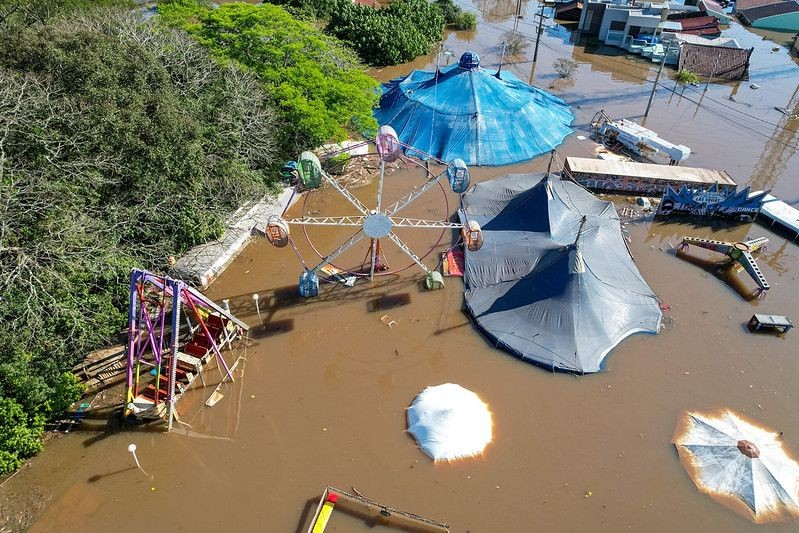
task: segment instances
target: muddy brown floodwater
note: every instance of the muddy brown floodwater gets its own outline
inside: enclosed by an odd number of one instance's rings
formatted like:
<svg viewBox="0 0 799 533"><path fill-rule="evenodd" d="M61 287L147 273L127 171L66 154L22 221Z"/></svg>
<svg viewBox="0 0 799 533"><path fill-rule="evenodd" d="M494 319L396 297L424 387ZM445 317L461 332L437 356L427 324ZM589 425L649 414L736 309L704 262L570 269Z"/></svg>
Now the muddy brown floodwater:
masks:
<svg viewBox="0 0 799 533"><path fill-rule="evenodd" d="M298 532L325 486L354 487L373 500L451 524L453 531L752 531L756 526L699 493L681 466L670 439L682 410L731 407L780 432L795 454L799 449L799 413L796 408L799 353L796 332L781 336L748 334L743 326L754 311L799 317L799 247L757 224L725 228L647 221L629 225L633 254L645 279L669 307L667 325L658 336L633 335L609 355L606 372L582 377L548 372L495 349L473 329L463 311L462 281L447 277L444 291L421 291L418 268L353 286L325 285L319 298L304 301L295 294L300 265L289 248L275 249L263 240L251 243L209 291L213 298L230 298L232 310L251 324L252 345L238 352L246 357L246 371L213 409L200 406L203 390L183 405L183 430L167 434L137 431L75 432L50 442L46 450L0 489L4 498L26 503L36 531L144 531L149 530ZM745 46L755 46L750 82L712 85L702 99L702 87L688 89L684 99L659 90L647 124L666 138L692 147L691 165L727 169L740 184L768 188L795 205L799 197L796 122L773 108L786 106L796 91L799 70L784 48L772 53L773 43L736 26L730 30ZM533 81L546 88L555 81L552 59L570 56L581 64L573 82L556 82L554 90L576 109L575 134L560 147L561 155L592 156L594 144L577 139L596 110L605 109L612 116L641 117L655 66L623 55L605 56L578 44L560 29L545 32ZM482 457L449 464L433 464L405 432L405 408L425 386L456 382L478 393L494 413L494 440ZM754 284L744 275L716 276L717 266L676 258L671 248L684 234L726 240L765 235L771 242L758 261L772 288L764 301L746 299ZM515 3L481 1L479 30L449 34L445 45L457 56L466 49L478 50L486 65L499 62L496 47L502 32L511 27ZM457 197L433 188L407 211L408 216L443 219L454 214ZM430 229L402 233L416 252L434 250L424 262L432 267L451 239ZM324 192L313 193L290 213L352 214L341 199ZM421 183L421 171L407 168L387 177L387 202ZM349 233L347 229L310 229L308 235L323 254L333 250ZM541 158L509 168L474 169L480 181L512 171L542 171L548 162ZM368 531L365 524L335 514L328 531ZM410 65L373 72L383 80L435 62L431 55ZM153 480L134 468L126 446L135 441L142 464ZM359 264L366 252L365 245L341 257L340 266ZM303 257L313 263L313 253L301 231L294 233ZM535 2L529 2L520 30L530 36ZM392 268L408 264L389 244L386 255ZM519 61L507 68L529 80L531 64ZM356 189L356 196L372 203L374 183ZM794 523L758 527L770 531L797 531ZM690 254L705 260L719 260L708 252L692 249ZM385 314L397 323L391 329L379 319ZM260 316L254 308L252 294L260 294Z"/></svg>

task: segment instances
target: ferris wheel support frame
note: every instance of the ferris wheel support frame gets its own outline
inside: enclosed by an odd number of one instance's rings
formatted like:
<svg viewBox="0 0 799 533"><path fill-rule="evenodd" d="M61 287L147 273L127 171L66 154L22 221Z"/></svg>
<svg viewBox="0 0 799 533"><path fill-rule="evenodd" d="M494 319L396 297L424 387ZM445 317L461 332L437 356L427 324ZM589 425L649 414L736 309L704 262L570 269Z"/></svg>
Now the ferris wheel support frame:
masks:
<svg viewBox="0 0 799 533"><path fill-rule="evenodd" d="M440 276L436 279L434 274L400 237L393 230L397 228L428 229L442 229L457 229L461 230L466 246L475 251L481 247L483 242L480 227L472 220L466 224L395 216L398 212L407 207L435 185L440 185L441 177L448 176L451 189L460 195L467 189L471 178L464 162L458 158L449 164L432 157L436 162L446 165L445 170L431 178L429 168L423 167L428 175L427 181L420 187L403 196L387 209L383 210L383 189L386 163L402 158L401 148L413 149L399 141L393 129L382 125L374 142L380 157L380 171L376 199L376 208L371 210L344 186L322 169L318 157L310 152L303 152L297 166L301 183L314 189L324 181L345 198L360 214L356 215L309 217L286 219L276 216L270 217L265 231L260 231L274 246L281 247L291 244L305 268L300 278L300 295L311 296L318 294L318 271L328 265L338 257L365 238L370 238L369 257L369 277L373 282L376 269L382 269L380 240L388 238L407 256L420 268L438 283L428 285L444 286ZM315 226L356 227L361 228L334 251L326 256L313 268L309 268L300 255L291 237L289 225Z"/></svg>

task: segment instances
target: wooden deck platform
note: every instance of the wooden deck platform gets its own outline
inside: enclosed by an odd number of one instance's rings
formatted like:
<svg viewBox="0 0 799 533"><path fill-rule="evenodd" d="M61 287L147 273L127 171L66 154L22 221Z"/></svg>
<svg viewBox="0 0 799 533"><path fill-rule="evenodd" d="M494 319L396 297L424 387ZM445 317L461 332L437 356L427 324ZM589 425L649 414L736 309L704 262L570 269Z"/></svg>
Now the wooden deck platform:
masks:
<svg viewBox="0 0 799 533"><path fill-rule="evenodd" d="M715 184L722 190L734 191L737 187L736 183L726 171L718 170L611 160L571 157L567 157L563 169L564 177L569 178L589 189L613 192L622 192L645 196L662 196L669 185L677 189L684 185L695 188L699 186L707 188Z"/></svg>

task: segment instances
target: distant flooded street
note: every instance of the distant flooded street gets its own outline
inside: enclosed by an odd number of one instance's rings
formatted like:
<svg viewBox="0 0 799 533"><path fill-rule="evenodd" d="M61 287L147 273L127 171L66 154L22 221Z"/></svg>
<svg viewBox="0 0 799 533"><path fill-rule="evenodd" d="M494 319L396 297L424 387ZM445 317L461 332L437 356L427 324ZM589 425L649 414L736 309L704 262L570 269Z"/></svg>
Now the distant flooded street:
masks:
<svg viewBox="0 0 799 533"><path fill-rule="evenodd" d="M290 248L273 249L265 239L254 240L207 292L214 300L229 299L232 312L249 323L251 342L238 350L247 359L243 377L225 390L225 398L212 408L202 406L204 390L182 408L180 429L170 434L130 430L88 431L79 429L49 442L45 450L0 490L0 498L29 498L34 531L139 531L150 528L187 531L304 531L325 485L357 490L372 499L450 524L453 532L548 531L753 531L758 527L699 492L681 465L671 439L683 410L731 407L775 429L799 455L799 411L796 407L799 354L796 330L783 336L749 333L744 325L755 311L799 318L799 246L757 223L726 227L650 220L627 223L637 268L668 309L660 335L633 335L611 352L605 372L582 376L551 373L496 349L473 328L463 309L463 282L448 276L444 290L425 291L420 270L390 245L384 252L395 274L357 282L354 287L323 283L319 298L301 299L296 286L302 267ZM742 186L769 190L793 206L799 205L798 121L775 109L797 101L799 69L785 48L735 25L729 31L745 47L755 47L748 81L688 87L683 96L661 88L645 125L672 142L692 147L687 166L724 169ZM612 56L578 43L566 28L546 29L533 73L532 45L524 58L502 66L565 99L575 113L574 132L558 149L558 156L595 157L588 124L597 111L641 121L657 65L619 52ZM494 438L483 457L435 465L406 431L405 410L424 387L452 382L476 392L493 412ZM463 5L478 12L478 30L448 33L442 63L453 62L466 50L477 50L486 69L499 66L502 34L512 28L516 2L476 0ZM722 256L692 247L689 261L673 253L683 235L734 241L766 235L771 241L757 261L772 287L764 301L748 298L755 287L746 273L720 272ZM292 233L303 257L310 262L336 249L354 231L350 227ZM403 215L444 221L456 212L458 197L446 188L432 188ZM431 269L451 243L451 235L436 229L398 232ZM308 193L287 216L354 214L341 197L322 192ZM387 176L385 204L423 183L423 171L408 166ZM508 168L472 168L472 178L482 181L513 172L544 172L548 156ZM433 53L408 65L369 71L383 82L417 68L436 68ZM389 531L335 514L327 531ZM580 63L573 80L559 80L551 64L561 56ZM344 254L336 264L349 269L362 263L368 240ZM523 2L522 34L534 37L536 2ZM374 203L374 180L353 190L367 206ZM126 448L131 441L151 479L136 469ZM796 522L768 526L768 531L796 531Z"/></svg>

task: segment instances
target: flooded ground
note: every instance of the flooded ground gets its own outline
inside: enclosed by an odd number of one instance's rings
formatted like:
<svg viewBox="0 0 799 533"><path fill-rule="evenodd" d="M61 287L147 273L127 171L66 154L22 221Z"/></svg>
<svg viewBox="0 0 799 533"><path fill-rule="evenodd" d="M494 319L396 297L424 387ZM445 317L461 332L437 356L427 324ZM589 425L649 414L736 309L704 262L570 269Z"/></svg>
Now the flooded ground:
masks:
<svg viewBox="0 0 799 533"><path fill-rule="evenodd" d="M255 240L209 290L213 298L230 298L232 310L251 324L252 345L237 354L246 356L246 373L214 408L184 405L184 431L167 434L136 431L77 431L49 442L46 450L0 489L2 499L27 502L34 531L138 531L151 527L177 530L300 531L326 485L357 489L370 499L451 524L453 531L750 531L756 526L699 493L679 463L671 438L682 410L732 407L781 432L795 454L799 451L799 414L795 408L799 361L795 331L782 336L748 334L743 325L755 311L799 317L799 246L757 224L723 228L647 221L629 226L636 263L654 291L670 306L667 325L659 336L632 336L611 352L606 372L582 377L550 373L495 349L472 328L463 308L462 282L449 277L444 291L422 291L417 267L353 287L325 286L319 299L302 300L295 294L300 265L289 248L277 249ZM731 30L744 46L755 46L749 82L712 85L702 99L702 87L687 90L683 99L660 89L646 124L668 139L693 148L688 165L727 169L740 184L770 189L794 206L799 199L796 123L774 108L786 106L796 91L799 71L786 50L739 27ZM543 36L533 81L545 88L555 81L552 60L570 56L581 64L572 84L560 82L554 90L574 107L576 132L559 148L560 155L593 156L594 145L575 136L588 134L587 123L597 110L632 118L642 115L656 67L639 60L590 53L560 31ZM405 433L405 409L424 387L445 382L456 382L478 393L494 413L494 440L482 458L434 465ZM684 234L730 240L766 235L771 241L758 263L773 288L763 302L745 298L756 286L745 274L717 274L717 265L676 258L671 248ZM480 52L485 65L499 62L496 46L502 32L511 27L516 3L479 1L480 29L449 35L445 45L457 56L467 48ZM457 197L433 188L406 215L440 220L454 213ZM431 230L401 233L417 253L432 250L424 263L434 267L436 253L450 245L450 236ZM288 214L352 214L343 201L332 195L314 194ZM420 169L404 169L387 177L387 203L422 182ZM352 231L309 229L309 236L322 254L332 251ZM512 168L473 170L480 181L512 171L542 171L548 160L541 158ZM381 530L336 515L328 531ZM339 267L360 264L367 249L361 246L342 256ZM529 2L519 30L531 36L535 3ZM134 468L126 446L135 441L139 458L152 479ZM390 244L385 250L392 269L409 264ZM296 239L303 257L313 263L314 253L300 231ZM529 61L509 66L522 80L531 78ZM373 202L374 182L354 191L361 200ZM375 73L383 80L410 70L406 65ZM712 261L720 258L692 247L691 256ZM769 531L796 531L796 523L764 527ZM414 68L434 65L433 56L416 61ZM254 307L253 293L259 293L260 315ZM379 319L384 315L397 323L391 328Z"/></svg>

